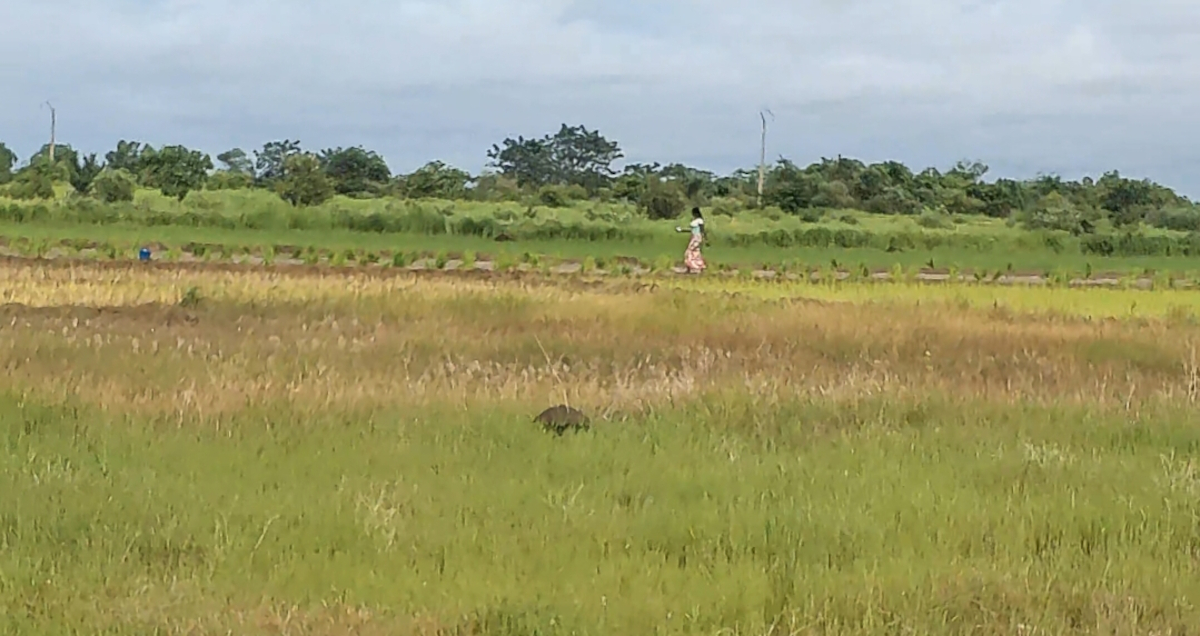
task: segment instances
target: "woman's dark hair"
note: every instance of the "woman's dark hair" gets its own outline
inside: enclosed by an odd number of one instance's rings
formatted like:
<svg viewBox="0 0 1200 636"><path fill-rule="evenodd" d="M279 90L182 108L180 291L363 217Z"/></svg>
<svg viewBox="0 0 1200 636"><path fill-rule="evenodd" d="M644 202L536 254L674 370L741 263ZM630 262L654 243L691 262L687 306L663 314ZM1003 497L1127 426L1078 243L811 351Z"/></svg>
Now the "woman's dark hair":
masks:
<svg viewBox="0 0 1200 636"><path fill-rule="evenodd" d="M702 215L701 211L699 207L693 207L692 210L692 214L694 218L703 218Z"/></svg>

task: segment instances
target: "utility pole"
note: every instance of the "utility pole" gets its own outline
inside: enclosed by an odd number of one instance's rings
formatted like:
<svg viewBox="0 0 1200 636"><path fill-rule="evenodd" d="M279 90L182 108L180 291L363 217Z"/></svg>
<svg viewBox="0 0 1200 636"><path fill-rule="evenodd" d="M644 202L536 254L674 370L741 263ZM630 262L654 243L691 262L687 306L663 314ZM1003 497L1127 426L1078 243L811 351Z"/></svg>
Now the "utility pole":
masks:
<svg viewBox="0 0 1200 636"><path fill-rule="evenodd" d="M51 117L51 129L49 149L48 157L51 164L55 163L54 162L56 139L56 111L53 105L48 100L44 103L50 109Z"/></svg>
<svg viewBox="0 0 1200 636"><path fill-rule="evenodd" d="M770 114L773 120L775 115L768 109L764 109L760 114L760 118L762 122L762 128L760 152L760 160L758 173L757 194L757 206L761 208L763 195L765 178L765 152L767 125L766 114Z"/></svg>

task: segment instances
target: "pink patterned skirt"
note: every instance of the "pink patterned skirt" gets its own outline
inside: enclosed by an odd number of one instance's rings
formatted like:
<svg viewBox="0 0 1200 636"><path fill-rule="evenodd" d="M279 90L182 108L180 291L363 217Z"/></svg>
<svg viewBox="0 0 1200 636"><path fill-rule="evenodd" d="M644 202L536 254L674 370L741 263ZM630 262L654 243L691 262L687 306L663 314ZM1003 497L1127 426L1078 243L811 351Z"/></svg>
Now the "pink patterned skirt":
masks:
<svg viewBox="0 0 1200 636"><path fill-rule="evenodd" d="M702 237L698 235L693 235L690 240L684 256L684 263L689 272L698 273L706 269L706 264L701 253Z"/></svg>

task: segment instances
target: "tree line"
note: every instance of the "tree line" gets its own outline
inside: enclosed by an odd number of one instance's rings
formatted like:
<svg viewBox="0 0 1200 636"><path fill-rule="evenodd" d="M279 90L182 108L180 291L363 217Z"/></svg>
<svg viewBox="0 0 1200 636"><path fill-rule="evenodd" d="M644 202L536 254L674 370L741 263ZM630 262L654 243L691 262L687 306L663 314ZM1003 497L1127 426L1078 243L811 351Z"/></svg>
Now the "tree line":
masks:
<svg viewBox="0 0 1200 636"><path fill-rule="evenodd" d="M1200 231L1200 209L1185 197L1149 180L1129 179L1112 170L1095 179L1068 180L1049 174L1027 179L985 179L989 167L981 163L961 161L944 171L931 167L917 172L895 160L869 164L847 157L826 158L802 167L782 157L767 168L760 197L757 169L743 169L724 175L680 164L635 163L614 167L625 156L619 144L595 130L563 124L556 132L537 138L507 138L487 150L488 169L478 176L435 160L408 174L394 174L380 154L360 146L308 151L296 140L271 141L250 153L237 148L213 156L178 145L157 147L124 139L102 157L77 151L67 144L55 144L52 162L48 143L18 168L18 157L0 142L0 185L10 197L32 199L54 197L54 183L69 183L77 194L112 202L131 201L136 187L152 188L182 201L191 191L254 188L268 189L295 206L316 206L337 195L359 198L394 197L489 201L521 201L558 208L583 200L629 202L653 219L674 219L691 205L711 206L719 213L732 213L760 206L815 222L828 209L856 209L879 214L919 216L925 225L935 225L955 216L976 215L1014 220L1031 229L1065 230L1078 235L1094 233L1103 223L1120 228L1144 223L1176 230Z"/></svg>

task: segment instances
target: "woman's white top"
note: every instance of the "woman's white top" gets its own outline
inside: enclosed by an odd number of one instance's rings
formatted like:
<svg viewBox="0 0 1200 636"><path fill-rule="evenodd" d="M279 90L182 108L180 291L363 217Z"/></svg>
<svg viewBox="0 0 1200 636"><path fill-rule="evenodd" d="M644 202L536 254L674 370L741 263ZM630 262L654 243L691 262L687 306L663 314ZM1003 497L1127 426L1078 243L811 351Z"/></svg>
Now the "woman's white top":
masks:
<svg viewBox="0 0 1200 636"><path fill-rule="evenodd" d="M700 235L702 231L704 223L704 218L694 218L690 224L691 233L694 235Z"/></svg>

